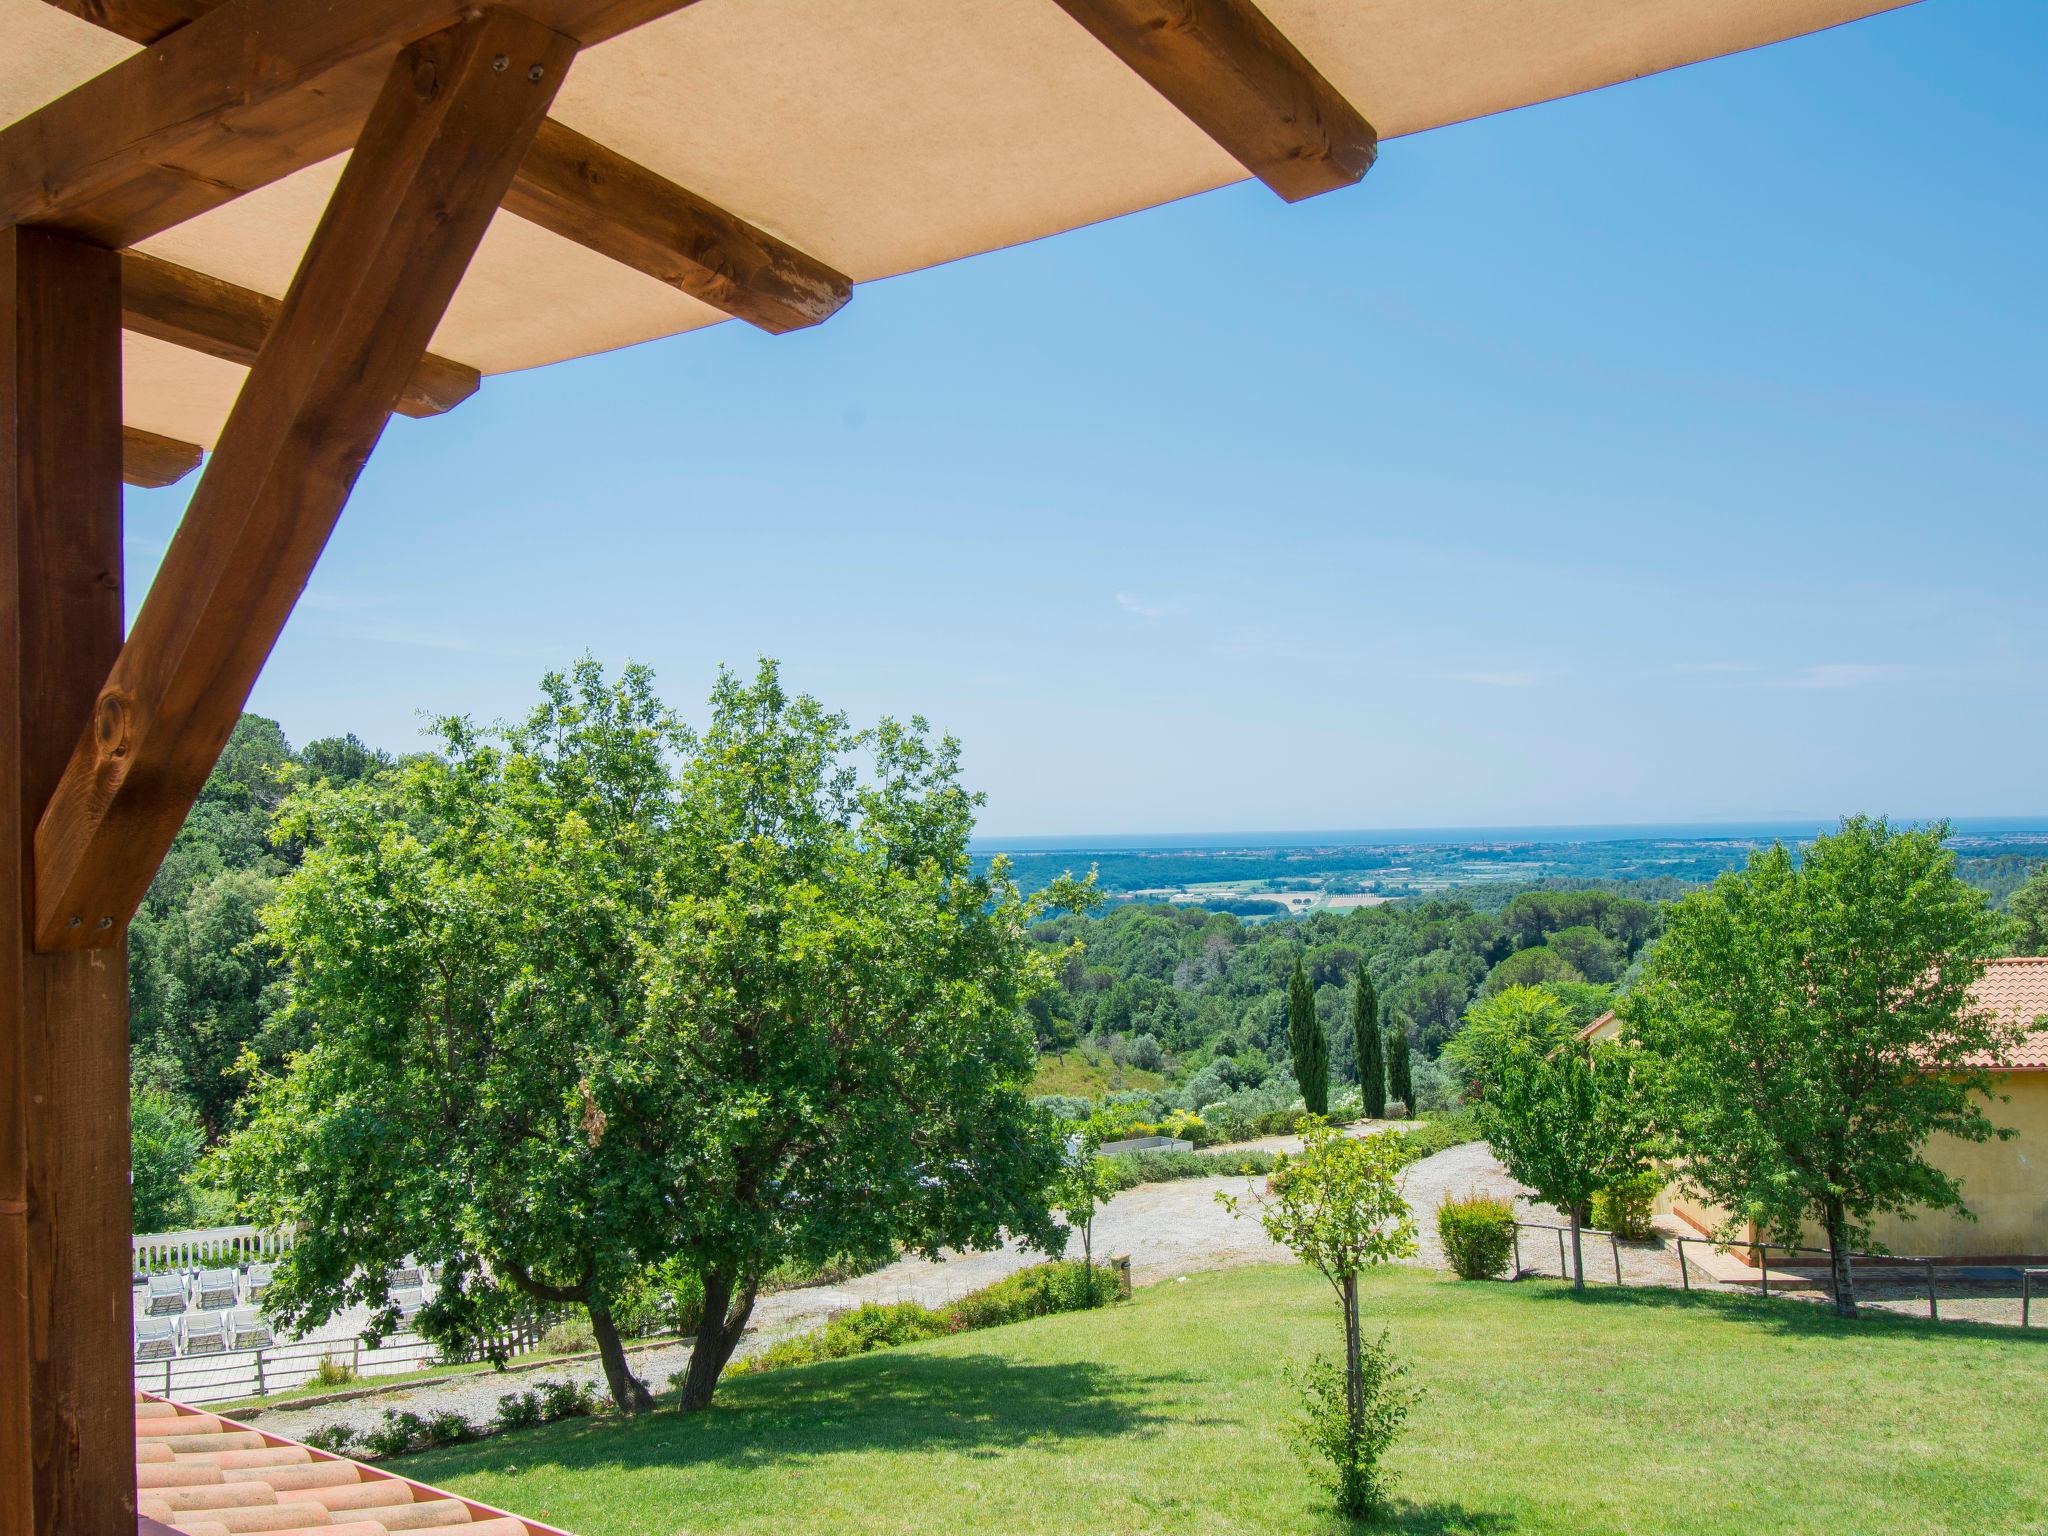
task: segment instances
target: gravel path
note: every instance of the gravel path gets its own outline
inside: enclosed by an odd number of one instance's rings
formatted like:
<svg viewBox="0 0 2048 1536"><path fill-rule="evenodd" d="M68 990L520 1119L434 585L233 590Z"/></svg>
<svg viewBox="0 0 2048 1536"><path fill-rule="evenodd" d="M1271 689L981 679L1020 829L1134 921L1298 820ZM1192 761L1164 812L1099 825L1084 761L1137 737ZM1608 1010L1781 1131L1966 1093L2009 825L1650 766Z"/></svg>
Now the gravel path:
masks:
<svg viewBox="0 0 2048 1536"><path fill-rule="evenodd" d="M1484 1141L1459 1145L1412 1165L1403 1175L1403 1190L1417 1219L1419 1251L1415 1263L1434 1268L1448 1267L1435 1228L1435 1212L1442 1201L1476 1191L1512 1200L1517 1220L1553 1226L1565 1226L1566 1218L1555 1208L1534 1199L1529 1191L1509 1176ZM1622 1279L1631 1284L1678 1285L1680 1278L1675 1255L1662 1241L1619 1244ZM1524 1271L1555 1276L1562 1273L1555 1233L1524 1231L1519 1236ZM1613 1282L1616 1248L1604 1237L1586 1238L1582 1245L1588 1284ZM1697 1275L1694 1283L1712 1285Z"/></svg>

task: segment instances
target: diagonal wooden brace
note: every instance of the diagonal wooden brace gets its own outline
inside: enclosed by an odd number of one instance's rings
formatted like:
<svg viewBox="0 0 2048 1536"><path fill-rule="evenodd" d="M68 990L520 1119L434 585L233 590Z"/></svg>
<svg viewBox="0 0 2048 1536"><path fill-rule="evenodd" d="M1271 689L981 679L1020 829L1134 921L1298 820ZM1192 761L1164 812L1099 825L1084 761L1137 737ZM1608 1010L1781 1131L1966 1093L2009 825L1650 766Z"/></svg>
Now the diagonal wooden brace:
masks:
<svg viewBox="0 0 2048 1536"><path fill-rule="evenodd" d="M576 51L575 42L516 13L493 9L409 46L398 55L130 633L36 831L36 940L39 950L97 947L118 939L205 780L337 520L353 484L428 344Z"/></svg>

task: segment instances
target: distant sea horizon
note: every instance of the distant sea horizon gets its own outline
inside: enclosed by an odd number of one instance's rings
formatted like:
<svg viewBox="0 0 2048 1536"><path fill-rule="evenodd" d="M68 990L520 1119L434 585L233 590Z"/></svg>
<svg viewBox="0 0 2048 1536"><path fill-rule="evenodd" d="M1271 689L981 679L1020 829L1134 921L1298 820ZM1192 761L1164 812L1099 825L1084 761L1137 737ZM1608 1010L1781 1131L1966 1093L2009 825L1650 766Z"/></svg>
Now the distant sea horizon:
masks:
<svg viewBox="0 0 2048 1536"><path fill-rule="evenodd" d="M975 837L971 848L977 854L1294 848L1333 848L1393 845L1542 844L1640 841L1692 842L1806 840L1835 826L1838 817L1818 817L1808 820L1696 821L1692 822L1481 826L1322 830L1066 834ZM1954 833L1965 836L2032 835L2048 837L2048 814L2018 816L1949 818Z"/></svg>

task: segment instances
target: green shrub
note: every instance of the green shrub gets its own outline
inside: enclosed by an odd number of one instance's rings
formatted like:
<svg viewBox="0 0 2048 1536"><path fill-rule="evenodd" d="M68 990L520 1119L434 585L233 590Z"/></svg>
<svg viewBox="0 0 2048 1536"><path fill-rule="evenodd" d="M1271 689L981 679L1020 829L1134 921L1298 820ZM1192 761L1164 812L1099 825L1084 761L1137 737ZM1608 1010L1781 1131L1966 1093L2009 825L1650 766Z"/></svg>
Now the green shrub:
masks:
<svg viewBox="0 0 2048 1536"><path fill-rule="evenodd" d="M947 1332L960 1332L1007 1324L1031 1318L1101 1306L1120 1295L1119 1281L1109 1266L1095 1265L1092 1277L1086 1263L1061 1259L1027 1268L948 1304L937 1313Z"/></svg>
<svg viewBox="0 0 2048 1536"><path fill-rule="evenodd" d="M1630 1240L1646 1240L1654 1236L1654 1201L1666 1182L1657 1170L1646 1170L1594 1193L1591 1213L1592 1225Z"/></svg>
<svg viewBox="0 0 2048 1536"><path fill-rule="evenodd" d="M598 1410L600 1400L595 1389L588 1385L572 1381L543 1381L535 1384L544 1419L550 1421L593 1414Z"/></svg>
<svg viewBox="0 0 2048 1536"><path fill-rule="evenodd" d="M888 1304L870 1303L835 1316L824 1328L778 1342L727 1367L732 1374L747 1374L857 1355L940 1336L1105 1304L1120 1297L1119 1280L1108 1266L1096 1265L1091 1288L1088 1266L1078 1261L1059 1260L1029 1267L935 1310L910 1302ZM670 1380L671 1390L679 1390L685 1373L677 1372Z"/></svg>
<svg viewBox="0 0 2048 1536"><path fill-rule="evenodd" d="M912 1301L892 1304L869 1303L833 1317L823 1329L783 1340L728 1367L734 1374L743 1374L863 1354L879 1349L935 1337L949 1331L939 1314Z"/></svg>
<svg viewBox="0 0 2048 1536"><path fill-rule="evenodd" d="M1452 1269L1463 1279L1474 1280L1497 1278L1509 1260L1514 1242L1514 1215L1511 1201L1475 1192L1442 1202L1437 1211L1437 1231Z"/></svg>
<svg viewBox="0 0 2048 1536"><path fill-rule="evenodd" d="M357 1374L352 1366L331 1356L322 1355L308 1381L309 1385L328 1388L342 1387L357 1380Z"/></svg>
<svg viewBox="0 0 2048 1536"><path fill-rule="evenodd" d="M442 1410L427 1415L422 1442L429 1448L457 1444L478 1438L479 1430L460 1412L453 1410Z"/></svg>
<svg viewBox="0 0 2048 1536"><path fill-rule="evenodd" d="M1277 1161L1276 1154L1253 1149L1208 1153L1173 1151L1144 1151L1120 1154L1104 1159L1113 1186L1119 1191L1141 1184L1192 1178L1270 1174Z"/></svg>
<svg viewBox="0 0 2048 1536"><path fill-rule="evenodd" d="M374 1458L397 1456L423 1447L426 1441L427 1423L421 1416L410 1412L386 1409L380 1424L360 1434L360 1443L365 1453Z"/></svg>
<svg viewBox="0 0 2048 1536"><path fill-rule="evenodd" d="M539 1343L541 1352L552 1355L568 1355L586 1353L596 1350L596 1341L586 1318L561 1321L549 1328Z"/></svg>
<svg viewBox="0 0 2048 1536"><path fill-rule="evenodd" d="M1328 1489L1342 1514L1355 1521L1373 1514L1384 1501L1388 1483L1379 1461L1400 1431L1419 1392L1402 1384L1408 1368L1395 1361L1385 1332L1377 1339L1361 1339L1362 1413L1355 1422L1349 1410L1344 1366L1320 1355L1295 1378L1302 1395L1302 1415L1289 1427L1291 1441L1306 1467Z"/></svg>
<svg viewBox="0 0 2048 1536"><path fill-rule="evenodd" d="M303 1436L303 1444L337 1455L347 1455L356 1444L357 1439L356 1432L347 1424L333 1423L316 1428Z"/></svg>
<svg viewBox="0 0 2048 1536"><path fill-rule="evenodd" d="M1215 1142L1225 1143L1248 1139L1255 1133L1253 1120L1227 1104L1218 1102L1203 1107L1201 1112L1202 1118Z"/></svg>
<svg viewBox="0 0 2048 1536"><path fill-rule="evenodd" d="M498 1400L495 1422L501 1430L514 1430L535 1427L544 1421L541 1400L536 1392L529 1390L524 1392L504 1394Z"/></svg>
<svg viewBox="0 0 2048 1536"><path fill-rule="evenodd" d="M1259 1136L1288 1135L1296 1133L1307 1111L1299 1106L1277 1109L1259 1114L1254 1122L1254 1132Z"/></svg>
<svg viewBox="0 0 2048 1536"><path fill-rule="evenodd" d="M786 1259L773 1266L763 1275L760 1287L761 1294L820 1285L834 1285L875 1271L892 1260L867 1261L841 1255L821 1263ZM696 1309L701 1317L701 1288Z"/></svg>

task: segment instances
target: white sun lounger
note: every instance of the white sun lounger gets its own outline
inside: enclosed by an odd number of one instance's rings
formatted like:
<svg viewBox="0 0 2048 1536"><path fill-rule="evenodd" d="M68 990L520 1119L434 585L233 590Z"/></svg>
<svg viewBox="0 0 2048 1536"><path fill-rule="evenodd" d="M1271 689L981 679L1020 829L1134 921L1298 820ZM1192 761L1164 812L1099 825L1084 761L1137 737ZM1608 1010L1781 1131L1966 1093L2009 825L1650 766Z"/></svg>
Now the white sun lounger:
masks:
<svg viewBox="0 0 2048 1536"><path fill-rule="evenodd" d="M183 1323L183 1354L188 1355L223 1352L228 1348L226 1318L221 1312L193 1312L186 1316Z"/></svg>
<svg viewBox="0 0 2048 1536"><path fill-rule="evenodd" d="M229 1348L236 1350L270 1347L274 1342L272 1330L263 1319L259 1310L254 1307L243 1307L229 1314Z"/></svg>
<svg viewBox="0 0 2048 1536"><path fill-rule="evenodd" d="M134 1326L134 1360L139 1361L174 1358L178 1352L179 1324L175 1318L142 1316L136 1319Z"/></svg>
<svg viewBox="0 0 2048 1536"><path fill-rule="evenodd" d="M146 1313L151 1316L157 1316L181 1314L187 1310L188 1300L185 1277L180 1274L153 1274L148 1277Z"/></svg>

